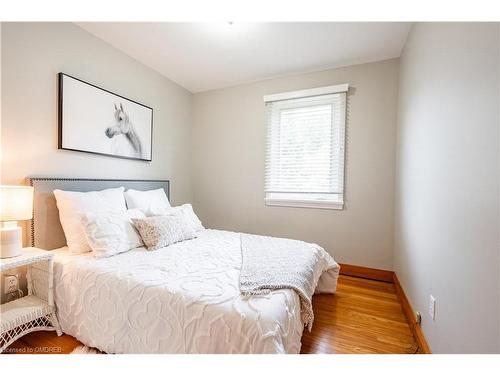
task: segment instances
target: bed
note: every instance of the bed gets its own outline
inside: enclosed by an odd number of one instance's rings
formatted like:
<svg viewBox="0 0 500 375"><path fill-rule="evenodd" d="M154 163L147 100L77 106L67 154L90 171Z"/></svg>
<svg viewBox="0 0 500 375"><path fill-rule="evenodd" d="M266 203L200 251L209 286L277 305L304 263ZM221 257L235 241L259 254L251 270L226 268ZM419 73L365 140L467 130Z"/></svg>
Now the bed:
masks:
<svg viewBox="0 0 500 375"><path fill-rule="evenodd" d="M33 178L29 182L35 188L34 215L31 230L32 245L37 247L55 250L54 269L55 303L62 331L73 336L86 345L108 353L299 353L304 325L300 317L299 295L289 289L276 290L266 294L247 297L240 294L239 281L241 262L240 233L205 229L193 240L185 241L154 251L139 248L107 258L97 259L91 253L70 254L65 247L64 234L58 220L57 210L52 193L54 189L89 191L121 186L145 190L161 187L169 194L169 181L88 180L75 179ZM314 275L316 292L333 293L336 288L338 265L321 248L319 262L325 262ZM328 267L330 272L320 272ZM36 271L33 278L36 285Z"/></svg>

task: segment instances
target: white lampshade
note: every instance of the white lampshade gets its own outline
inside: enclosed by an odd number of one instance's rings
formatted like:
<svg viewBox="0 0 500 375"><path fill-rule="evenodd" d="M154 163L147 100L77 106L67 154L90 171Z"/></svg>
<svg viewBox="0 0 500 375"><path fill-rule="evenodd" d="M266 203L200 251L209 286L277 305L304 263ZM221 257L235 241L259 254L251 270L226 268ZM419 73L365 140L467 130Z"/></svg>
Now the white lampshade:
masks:
<svg viewBox="0 0 500 375"><path fill-rule="evenodd" d="M2 185L0 188L0 221L4 222L7 221L13 221L28 220L32 219L33 209L33 187L27 186L16 186Z"/></svg>

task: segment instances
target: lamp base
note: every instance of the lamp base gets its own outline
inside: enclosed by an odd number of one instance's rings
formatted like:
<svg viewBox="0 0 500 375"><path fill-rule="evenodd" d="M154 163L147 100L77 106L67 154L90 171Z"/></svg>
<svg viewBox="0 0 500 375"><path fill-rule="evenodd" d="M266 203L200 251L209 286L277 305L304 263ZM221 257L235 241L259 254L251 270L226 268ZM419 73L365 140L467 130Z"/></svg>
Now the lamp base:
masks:
<svg viewBox="0 0 500 375"><path fill-rule="evenodd" d="M21 227L17 226L17 222L5 222L0 229L0 258L6 258L15 257L21 255L22 247L22 231Z"/></svg>

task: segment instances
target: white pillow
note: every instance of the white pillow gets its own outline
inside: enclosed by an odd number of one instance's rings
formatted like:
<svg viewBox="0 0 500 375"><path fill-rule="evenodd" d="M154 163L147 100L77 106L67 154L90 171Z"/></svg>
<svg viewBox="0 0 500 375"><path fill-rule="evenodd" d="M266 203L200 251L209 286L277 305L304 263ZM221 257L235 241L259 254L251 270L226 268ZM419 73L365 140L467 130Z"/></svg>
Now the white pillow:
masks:
<svg viewBox="0 0 500 375"><path fill-rule="evenodd" d="M71 253L82 253L92 251L85 236L81 220L83 214L90 213L123 212L127 211L123 193L124 187L116 188L99 191L85 192L77 192L58 190L54 190L57 205L59 212L60 221L66 237L68 248Z"/></svg>
<svg viewBox="0 0 500 375"><path fill-rule="evenodd" d="M187 220L185 214L184 216L180 210L177 213L170 215L148 217L141 219L131 219L134 225L139 232L148 250L155 250L178 242L195 238L196 234Z"/></svg>
<svg viewBox="0 0 500 375"><path fill-rule="evenodd" d="M169 208L165 209L150 209L146 216L156 216L171 215L180 212L185 216L191 227L195 232L205 229L201 222L195 213L193 209L191 204L182 204L184 205Z"/></svg>
<svg viewBox="0 0 500 375"><path fill-rule="evenodd" d="M89 244L97 258L109 257L144 245L143 241L133 225L131 219L134 218L146 218L141 210L133 209L126 212L114 213L87 213L82 216L82 221L83 229Z"/></svg>
<svg viewBox="0 0 500 375"><path fill-rule="evenodd" d="M164 190L160 188L155 190L143 191L131 189L128 190L124 193L127 206L130 209L141 209L147 216L151 210L153 210L170 208L171 206L167 197Z"/></svg>

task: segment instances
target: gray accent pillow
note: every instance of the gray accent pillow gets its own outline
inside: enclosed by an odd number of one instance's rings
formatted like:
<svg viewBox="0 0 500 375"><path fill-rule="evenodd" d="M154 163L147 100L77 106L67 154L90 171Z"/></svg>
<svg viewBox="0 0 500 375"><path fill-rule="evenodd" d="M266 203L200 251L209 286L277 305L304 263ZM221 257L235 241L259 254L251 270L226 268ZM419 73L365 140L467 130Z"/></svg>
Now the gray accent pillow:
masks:
<svg viewBox="0 0 500 375"><path fill-rule="evenodd" d="M133 218L131 219L134 225L139 232L148 250L155 250L182 241L192 239L196 237L196 233L186 216L181 211L173 214L161 216L155 216L144 218Z"/></svg>

